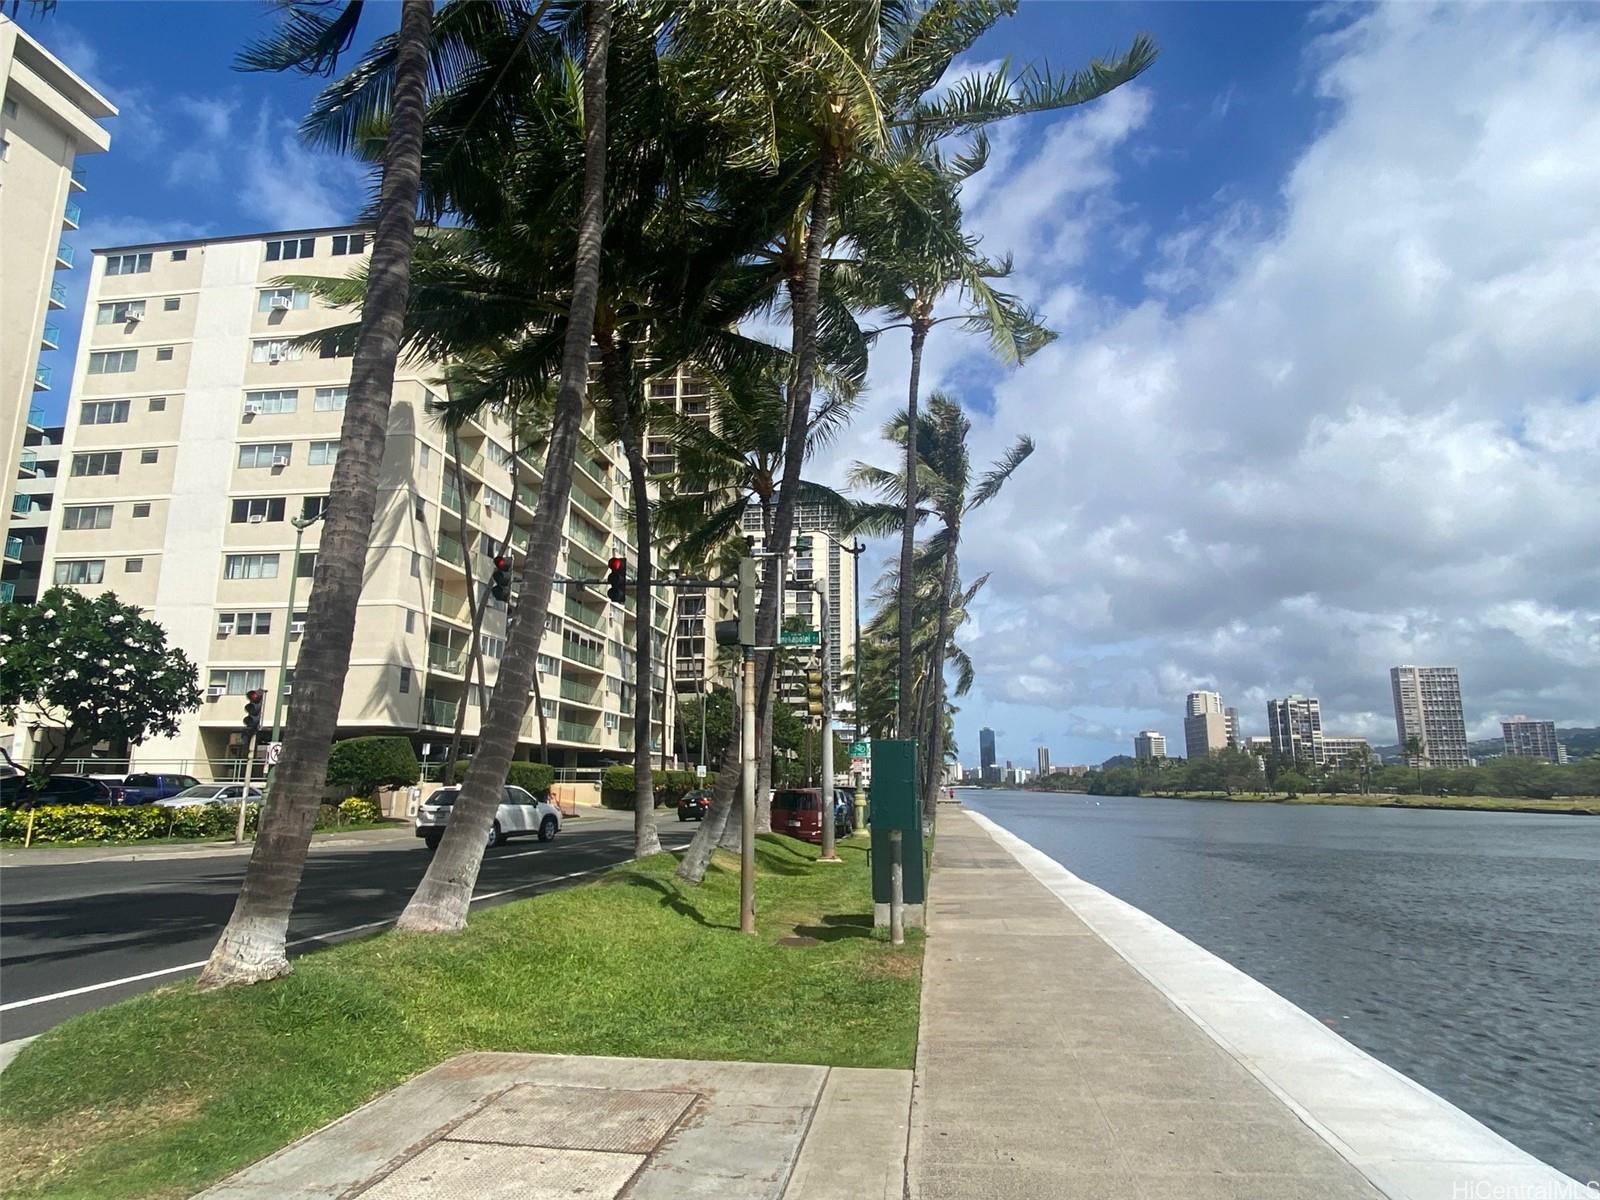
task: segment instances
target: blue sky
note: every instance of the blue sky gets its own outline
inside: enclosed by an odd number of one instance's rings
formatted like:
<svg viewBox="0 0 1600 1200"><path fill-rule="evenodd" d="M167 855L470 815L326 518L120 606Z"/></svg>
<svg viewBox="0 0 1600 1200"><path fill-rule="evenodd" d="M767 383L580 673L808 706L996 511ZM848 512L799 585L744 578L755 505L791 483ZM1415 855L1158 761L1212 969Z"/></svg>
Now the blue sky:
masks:
<svg viewBox="0 0 1600 1200"><path fill-rule="evenodd" d="M925 386L953 391L974 414L977 453L991 456L1024 430L1040 444L1005 497L970 521L963 574L993 573L964 638L981 676L957 721L964 759L975 760L979 724L996 727L1001 757L1029 763L1041 743L1062 763L1127 753L1134 730L1155 727L1180 744L1183 693L1194 687L1220 687L1250 733L1263 731L1263 700L1292 691L1321 695L1328 730L1393 741L1386 668L1402 661L1460 665L1474 735L1515 711L1588 725L1600 721L1600 581L1592 544L1600 519L1599 243L1592 202L1600 190L1600 23L1592 6L1026 3L958 65L1043 58L1061 70L1150 32L1163 54L1145 78L1092 107L1003 126L990 167L970 184L965 205L988 250L1017 254L1016 289L1042 309L1061 340L1019 370L1004 371L951 326L930 341ZM308 152L293 136L317 81L232 72L230 57L269 20L264 4L69 1L25 26L119 104L111 153L93 159L77 247L342 222L361 206L365 180L353 164ZM905 348L884 341L857 424L819 471L841 479L852 458L884 458L874 431L903 399ZM368 35L393 27L394 5L369 5ZM81 317L81 269L66 322Z"/></svg>

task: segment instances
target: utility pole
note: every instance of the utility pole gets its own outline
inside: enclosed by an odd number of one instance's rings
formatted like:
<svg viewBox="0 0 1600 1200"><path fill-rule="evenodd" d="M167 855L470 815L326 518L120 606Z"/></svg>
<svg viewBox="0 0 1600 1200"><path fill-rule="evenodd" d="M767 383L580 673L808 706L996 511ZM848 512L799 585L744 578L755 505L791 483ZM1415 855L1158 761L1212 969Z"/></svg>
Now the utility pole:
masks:
<svg viewBox="0 0 1600 1200"><path fill-rule="evenodd" d="M742 933L752 934L756 933L754 903L754 824L756 805L756 660L754 648L746 645L743 652L743 678L741 752L741 843L740 928Z"/></svg>
<svg viewBox="0 0 1600 1200"><path fill-rule="evenodd" d="M828 596L823 584L819 581L812 584L822 603L819 650L822 677L821 714L821 775L823 808L822 817L822 841L819 862L840 862L836 847L836 821L835 806L832 713L832 679L828 633Z"/></svg>

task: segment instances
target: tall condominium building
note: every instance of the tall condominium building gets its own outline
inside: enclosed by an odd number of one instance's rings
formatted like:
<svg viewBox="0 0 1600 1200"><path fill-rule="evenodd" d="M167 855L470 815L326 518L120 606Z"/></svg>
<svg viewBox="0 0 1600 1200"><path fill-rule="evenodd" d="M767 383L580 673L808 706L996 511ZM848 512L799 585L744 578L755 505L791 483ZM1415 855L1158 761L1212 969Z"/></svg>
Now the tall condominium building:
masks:
<svg viewBox="0 0 1600 1200"><path fill-rule="evenodd" d="M833 713L836 724L855 728L852 678L845 668L854 663L858 633L856 619L857 557L843 550L838 524L821 505L803 502L796 507L795 546L789 558L790 579L800 587L786 589L783 611L785 621L799 619L809 628L822 630L826 641L828 674L833 684ZM802 656L791 656L791 663L779 685L792 701L802 698L805 690L805 668ZM743 517L743 531L758 551L764 549L761 510L753 503ZM811 586L821 583L826 600Z"/></svg>
<svg viewBox="0 0 1600 1200"><path fill-rule="evenodd" d="M1136 734L1134 741L1135 758L1142 761L1163 758L1167 756L1165 736L1158 732L1146 730Z"/></svg>
<svg viewBox="0 0 1600 1200"><path fill-rule="evenodd" d="M995 731L990 728L981 728L979 733L980 753L980 771L985 771L996 764L996 752Z"/></svg>
<svg viewBox="0 0 1600 1200"><path fill-rule="evenodd" d="M1399 747L1410 764L1438 768L1466 767L1470 763L1458 671L1453 667L1396 666L1390 672ZM1420 742L1421 755L1410 755L1406 749L1414 737Z"/></svg>
<svg viewBox="0 0 1600 1200"><path fill-rule="evenodd" d="M1266 706L1270 743L1273 752L1303 764L1322 764L1325 760L1324 742L1321 724L1320 703L1317 698L1292 695L1282 699L1269 701Z"/></svg>
<svg viewBox="0 0 1600 1200"><path fill-rule="evenodd" d="M119 596L144 608L199 666L206 700L173 737L148 741L133 752L140 767L163 763L217 776L239 754L244 692L259 687L293 719L292 678L299 633L315 580L321 516L327 509L351 367L347 344L302 351L294 337L350 320L302 291L273 282L287 272L338 277L361 265L369 237L361 228L308 230L96 250L78 364L79 392L67 422L64 471L52 513L46 581ZM438 367L403 360L395 381L373 529L338 732L403 734L438 759L462 709L468 746L477 737L484 699L466 673L470 632L466 564L485 603L482 642L486 683L492 688L506 643L508 605L485 594L492 556L508 544L519 565L539 502L542 462L521 454L507 425L487 413L447 435L434 412L443 390ZM522 728L519 756L534 756L544 734L557 764L584 766L619 757L641 736L657 746L672 715L661 653L651 691L658 694L650 730L633 729L634 649L641 598L610 604L596 587L556 586L537 664L544 722L532 705ZM613 553L636 559L617 447L600 445L587 413L588 445L576 463L557 578L601 578ZM660 593L641 603L664 651L669 605ZM312 520L296 553L295 517ZM277 663L287 638L290 668L281 678Z"/></svg>
<svg viewBox="0 0 1600 1200"><path fill-rule="evenodd" d="M1330 735L1324 735L1322 740L1324 755L1323 762L1330 770L1353 766L1364 750L1370 752L1370 745L1366 738Z"/></svg>
<svg viewBox="0 0 1600 1200"><path fill-rule="evenodd" d="M1228 749L1239 750L1242 745L1239 726L1238 713L1237 708L1229 707L1224 710L1225 728Z"/></svg>
<svg viewBox="0 0 1600 1200"><path fill-rule="evenodd" d="M1194 716L1209 712L1220 714L1224 713L1224 708L1221 693L1213 691L1195 691L1188 694L1186 702L1186 716Z"/></svg>
<svg viewBox="0 0 1600 1200"><path fill-rule="evenodd" d="M1203 711L1186 717L1183 724L1185 739L1186 757L1191 760L1197 760L1221 752L1229 747L1228 727L1225 715L1220 711Z"/></svg>
<svg viewBox="0 0 1600 1200"><path fill-rule="evenodd" d="M1563 761L1565 757L1557 740L1554 721L1531 719L1521 714L1504 719L1501 724L1504 742L1504 754L1508 756L1533 758L1552 763Z"/></svg>
<svg viewBox="0 0 1600 1200"><path fill-rule="evenodd" d="M1051 772L1050 752L1048 748L1042 746L1037 748L1037 773L1040 778L1047 777Z"/></svg>
<svg viewBox="0 0 1600 1200"><path fill-rule="evenodd" d="M66 391L70 370L39 359L62 344L60 314L69 298L62 274L73 269L78 253L64 235L78 229L82 213L75 197L85 190L85 171L77 159L107 150L110 138L99 122L118 110L9 18L0 13L0 81L4 82L0 111L0 314L0 485L7 522L4 572L0 579L0 602L33 599L47 522L49 488L39 463L53 460L48 450L60 442L50 434L46 403L52 391Z"/></svg>

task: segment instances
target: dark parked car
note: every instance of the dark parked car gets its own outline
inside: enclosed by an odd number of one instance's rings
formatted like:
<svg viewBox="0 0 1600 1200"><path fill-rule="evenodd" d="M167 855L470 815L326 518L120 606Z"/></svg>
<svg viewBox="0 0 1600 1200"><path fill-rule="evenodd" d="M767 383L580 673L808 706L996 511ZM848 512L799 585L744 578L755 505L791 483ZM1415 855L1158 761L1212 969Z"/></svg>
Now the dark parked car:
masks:
<svg viewBox="0 0 1600 1200"><path fill-rule="evenodd" d="M150 803L173 796L188 789L199 785L200 781L189 775L169 773L134 773L127 776L121 786L111 784L112 794L118 803L131 805Z"/></svg>
<svg viewBox="0 0 1600 1200"><path fill-rule="evenodd" d="M106 805L114 802L111 790L105 782L81 775L57 775L49 778L42 787L33 790L29 801L36 805L64 805L95 804Z"/></svg>
<svg viewBox="0 0 1600 1200"><path fill-rule="evenodd" d="M677 808L679 821L703 820L708 813L711 802L711 791L701 789L685 793L678 802Z"/></svg>

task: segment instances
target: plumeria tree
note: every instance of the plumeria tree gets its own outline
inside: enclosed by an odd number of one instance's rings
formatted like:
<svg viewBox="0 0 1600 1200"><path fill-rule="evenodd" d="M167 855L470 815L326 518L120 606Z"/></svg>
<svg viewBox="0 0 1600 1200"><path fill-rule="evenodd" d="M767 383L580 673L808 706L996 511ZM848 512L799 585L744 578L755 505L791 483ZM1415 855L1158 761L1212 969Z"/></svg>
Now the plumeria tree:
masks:
<svg viewBox="0 0 1600 1200"><path fill-rule="evenodd" d="M0 610L0 720L36 722L48 731L45 770L52 770L74 751L86 751L100 743L136 744L152 736L177 734L179 718L200 703L196 665L180 650L167 646L164 628L109 592L91 598L69 589L52 588L33 605L10 604Z"/></svg>

